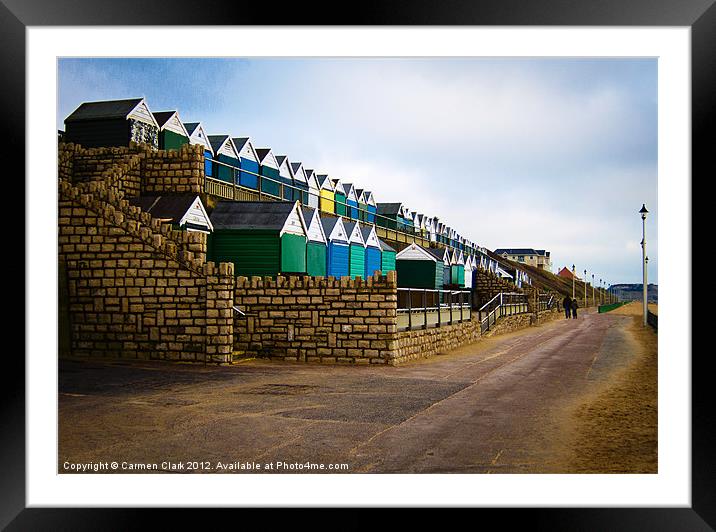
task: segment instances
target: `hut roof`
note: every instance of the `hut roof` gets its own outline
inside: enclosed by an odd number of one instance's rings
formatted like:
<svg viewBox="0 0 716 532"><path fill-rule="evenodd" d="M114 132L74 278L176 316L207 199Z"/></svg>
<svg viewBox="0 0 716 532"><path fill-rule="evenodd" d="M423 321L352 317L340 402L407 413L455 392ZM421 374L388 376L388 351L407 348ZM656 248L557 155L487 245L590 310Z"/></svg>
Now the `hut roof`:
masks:
<svg viewBox="0 0 716 532"><path fill-rule="evenodd" d="M220 201L214 209L210 217L212 223L216 229L257 229L281 231L292 211L297 210L297 202L256 202ZM306 232L305 221L301 215L302 223Z"/></svg>
<svg viewBox="0 0 716 532"><path fill-rule="evenodd" d="M381 246L381 250L384 252L391 252L396 253L396 250L389 245L385 242L383 240L379 239L380 244Z"/></svg>
<svg viewBox="0 0 716 532"><path fill-rule="evenodd" d="M65 119L65 123L90 120L99 120L117 118L125 118L138 106L144 102L144 98L133 98L120 100L89 102L84 102L72 113Z"/></svg>
<svg viewBox="0 0 716 532"><path fill-rule="evenodd" d="M348 244L348 235L345 229L345 225L342 221L342 217L322 216L321 215L320 220L323 226L324 232L327 236L328 239L340 240ZM340 225L342 227L342 231L338 231L336 232L336 225ZM342 236L338 237L337 235L340 233ZM336 235L333 234L335 231Z"/></svg>
<svg viewBox="0 0 716 532"><path fill-rule="evenodd" d="M130 205L138 207L144 211L150 213L153 217L179 224L197 200L205 217L209 222L209 218L198 195L194 194L178 194L176 195L145 195L128 199ZM208 227L212 227L211 221Z"/></svg>
<svg viewBox="0 0 716 532"><path fill-rule="evenodd" d="M377 213L381 215L393 215L402 214L402 203L377 203Z"/></svg>

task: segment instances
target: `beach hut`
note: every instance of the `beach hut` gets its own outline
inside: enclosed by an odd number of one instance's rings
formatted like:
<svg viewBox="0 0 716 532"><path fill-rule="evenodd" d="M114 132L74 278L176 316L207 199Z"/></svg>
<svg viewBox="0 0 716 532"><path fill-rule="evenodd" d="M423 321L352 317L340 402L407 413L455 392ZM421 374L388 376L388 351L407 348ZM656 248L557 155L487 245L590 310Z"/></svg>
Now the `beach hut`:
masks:
<svg viewBox="0 0 716 532"><path fill-rule="evenodd" d="M258 175L260 172L258 155L254 147L250 137L238 137L232 139L239 156L239 175L238 184L244 187L254 190L258 190L259 186L259 179Z"/></svg>
<svg viewBox="0 0 716 532"><path fill-rule="evenodd" d="M294 200L293 183L294 180L291 166L287 156L283 155L277 155L276 158L279 168L279 180L281 183L281 195L283 199L289 201ZM300 198L295 198L295 200L300 200Z"/></svg>
<svg viewBox="0 0 716 532"><path fill-rule="evenodd" d="M396 267L398 286L404 288L443 289L443 264L436 254L414 243L404 249L396 255Z"/></svg>
<svg viewBox="0 0 716 532"><path fill-rule="evenodd" d="M381 247L381 270L384 274L390 271L394 271L396 268L396 250L382 240L379 240Z"/></svg>
<svg viewBox="0 0 716 532"><path fill-rule="evenodd" d="M364 278L367 278L373 275L376 271L380 271L382 267L382 251L380 241L377 236L374 225L364 225L360 228L365 245L365 261Z"/></svg>
<svg viewBox="0 0 716 532"><path fill-rule="evenodd" d="M301 209L307 228L306 270L309 276L327 276L327 240L318 210L303 206Z"/></svg>
<svg viewBox="0 0 716 532"><path fill-rule="evenodd" d="M331 179L334 188L335 206L335 214L342 216L347 216L346 195L343 185L339 179Z"/></svg>
<svg viewBox="0 0 716 532"><path fill-rule="evenodd" d="M194 145L200 145L204 147L205 165L205 176L212 177L212 160L214 155L213 150L202 124L199 122L193 122L183 124L189 136L189 144Z"/></svg>
<svg viewBox="0 0 716 532"><path fill-rule="evenodd" d="M176 150L185 144L189 144L189 135L185 127L179 118L178 111L152 112L159 128L158 141L159 149L168 150L172 149Z"/></svg>
<svg viewBox="0 0 716 532"><path fill-rule="evenodd" d="M352 183L343 183L343 188L345 192L346 201L347 207L347 212L346 214L352 221L359 220L358 200L355 187Z"/></svg>
<svg viewBox="0 0 716 532"><path fill-rule="evenodd" d="M366 216L366 221L369 223L376 224L376 219L377 207L374 195L372 191L365 190L363 194L365 200L367 213Z"/></svg>
<svg viewBox="0 0 716 532"><path fill-rule="evenodd" d="M365 242L358 222L355 221L345 222L345 228L348 235L349 245L349 274L351 278L359 277L364 277L365 271Z"/></svg>
<svg viewBox="0 0 716 532"><path fill-rule="evenodd" d="M402 230L407 233L413 233L414 230L413 215L411 211L408 207L404 205L403 210L401 214L404 227Z"/></svg>
<svg viewBox="0 0 716 532"><path fill-rule="evenodd" d="M330 178L326 174L316 175L316 177L319 187L319 205L320 211L327 213L334 214L336 213L335 206L335 188Z"/></svg>
<svg viewBox="0 0 716 532"><path fill-rule="evenodd" d="M358 216L361 222L367 222L368 211L367 207L367 203L365 197L365 193L364 189L356 189L356 195L358 203Z"/></svg>
<svg viewBox="0 0 716 532"><path fill-rule="evenodd" d="M210 219L199 196L195 194L175 194L173 195L144 195L127 199L130 205L138 207L147 212L153 217L171 225L177 229L207 233L211 233L213 229Z"/></svg>
<svg viewBox="0 0 716 532"><path fill-rule="evenodd" d="M128 146L131 141L146 144L155 149L159 149L159 126L143 98L120 100L88 102L83 103L65 119L64 141L79 144L86 148Z"/></svg>
<svg viewBox="0 0 716 532"><path fill-rule="evenodd" d="M349 244L347 232L341 217L329 216L321 216L320 218L327 241L327 275L339 278L349 275Z"/></svg>
<svg viewBox="0 0 716 532"><path fill-rule="evenodd" d="M209 216L214 228L208 242L208 259L215 262L233 262L235 266L235 274L243 276L274 276L280 274L306 274L307 229L298 202L254 202L220 201Z"/></svg>
<svg viewBox="0 0 716 532"><path fill-rule="evenodd" d="M300 162L292 162L291 167L293 174L293 179L294 193L293 200L299 200L303 206L309 206L309 188L307 175L302 163Z"/></svg>
<svg viewBox="0 0 716 532"><path fill-rule="evenodd" d="M472 288L473 284L473 273L475 269L474 257L472 255L468 255L465 262L464 280L464 284L465 288Z"/></svg>
<svg viewBox="0 0 716 532"><path fill-rule="evenodd" d="M402 203L377 203L376 222L378 226L396 230L402 230L403 225L402 210Z"/></svg>
<svg viewBox="0 0 716 532"><path fill-rule="evenodd" d="M442 286L447 286L451 284L451 272L451 262L452 256L450 250L447 248L430 248L428 251L433 254L436 258L441 264L442 269L443 273L442 280Z"/></svg>
<svg viewBox="0 0 716 532"><path fill-rule="evenodd" d="M451 255L450 265L451 267L451 284L455 286L462 287L465 283L465 260L462 251L454 249Z"/></svg>
<svg viewBox="0 0 716 532"><path fill-rule="evenodd" d="M212 166L212 177L230 183L235 183L235 168L237 168L239 163L238 154L232 139L227 135L210 135L209 138L214 154Z"/></svg>
<svg viewBox="0 0 716 532"><path fill-rule="evenodd" d="M309 190L308 204L313 208L319 208L320 196L319 184L317 178L316 172L312 169L306 169L306 173Z"/></svg>
<svg viewBox="0 0 716 532"><path fill-rule="evenodd" d="M259 160L259 172L262 177L260 179L260 190L264 193L276 197L281 197L281 190L278 163L270 148L257 148L256 150Z"/></svg>

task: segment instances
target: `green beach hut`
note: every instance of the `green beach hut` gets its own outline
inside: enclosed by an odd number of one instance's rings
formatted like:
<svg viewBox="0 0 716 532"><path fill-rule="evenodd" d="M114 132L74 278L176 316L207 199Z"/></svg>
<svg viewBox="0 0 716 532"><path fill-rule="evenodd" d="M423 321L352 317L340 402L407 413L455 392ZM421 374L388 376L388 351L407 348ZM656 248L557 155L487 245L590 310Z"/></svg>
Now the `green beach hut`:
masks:
<svg viewBox="0 0 716 532"><path fill-rule="evenodd" d="M168 150L172 149L176 150L185 144L189 144L189 134L182 122L180 121L178 111L163 111L152 113L159 127L159 149Z"/></svg>
<svg viewBox="0 0 716 532"><path fill-rule="evenodd" d="M334 188L335 206L335 214L342 216L347 216L347 211L346 192L340 179L331 179Z"/></svg>
<svg viewBox="0 0 716 532"><path fill-rule="evenodd" d="M220 201L209 217L214 228L208 242L208 258L215 262L233 262L235 266L235 274L245 276L275 276L279 274L306 274L306 264L307 227L298 202L250 202Z"/></svg>
<svg viewBox="0 0 716 532"><path fill-rule="evenodd" d="M464 256L461 250L453 249L452 255L450 263L451 267L451 284L460 287L464 287L465 283L465 261Z"/></svg>
<svg viewBox="0 0 716 532"><path fill-rule="evenodd" d="M352 279L358 276L365 278L365 242L358 222L352 221L345 223L345 228L348 235L349 247L349 274Z"/></svg>
<svg viewBox="0 0 716 532"><path fill-rule="evenodd" d="M308 207L302 207L301 209L307 228L306 262L308 275L313 276L327 276L327 238L320 217L319 210Z"/></svg>
<svg viewBox="0 0 716 532"><path fill-rule="evenodd" d="M402 288L420 288L438 290L443 289L443 262L433 253L419 245L413 243L397 254L395 258L398 286Z"/></svg>

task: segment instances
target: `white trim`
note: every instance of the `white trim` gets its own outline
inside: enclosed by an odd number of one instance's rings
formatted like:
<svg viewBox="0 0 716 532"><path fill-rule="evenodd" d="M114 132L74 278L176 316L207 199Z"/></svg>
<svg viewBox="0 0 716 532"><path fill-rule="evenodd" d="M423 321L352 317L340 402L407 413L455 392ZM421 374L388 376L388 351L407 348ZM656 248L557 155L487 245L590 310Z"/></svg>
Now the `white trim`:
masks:
<svg viewBox="0 0 716 532"><path fill-rule="evenodd" d="M191 205L182 218L179 222L179 226L181 226L185 223L187 218L191 211L197 204L201 210L204 217L208 225L210 232L213 232L214 230L213 226L207 213L199 196L196 196L195 200L193 201Z"/></svg>
<svg viewBox="0 0 716 532"><path fill-rule="evenodd" d="M414 243L412 244L396 254L396 260L421 260L428 259L438 264L439 259L434 255L421 246Z"/></svg>

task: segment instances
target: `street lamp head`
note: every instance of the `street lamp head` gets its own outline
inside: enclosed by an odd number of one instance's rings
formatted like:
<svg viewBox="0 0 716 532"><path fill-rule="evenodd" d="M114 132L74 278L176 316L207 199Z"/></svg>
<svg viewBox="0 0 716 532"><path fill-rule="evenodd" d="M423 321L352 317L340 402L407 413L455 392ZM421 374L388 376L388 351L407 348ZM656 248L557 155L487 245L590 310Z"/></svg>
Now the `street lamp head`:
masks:
<svg viewBox="0 0 716 532"><path fill-rule="evenodd" d="M645 257L645 262L648 263L649 261L649 257L647 257L649 256Z"/></svg>
<svg viewBox="0 0 716 532"><path fill-rule="evenodd" d="M641 210L638 212L641 214L641 218L644 220L645 219L647 214L649 211L646 209L645 204L643 204Z"/></svg>

